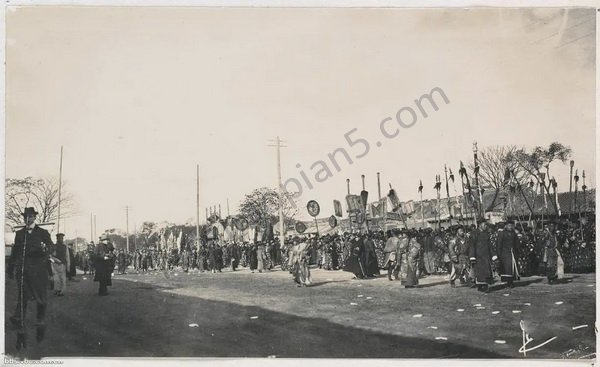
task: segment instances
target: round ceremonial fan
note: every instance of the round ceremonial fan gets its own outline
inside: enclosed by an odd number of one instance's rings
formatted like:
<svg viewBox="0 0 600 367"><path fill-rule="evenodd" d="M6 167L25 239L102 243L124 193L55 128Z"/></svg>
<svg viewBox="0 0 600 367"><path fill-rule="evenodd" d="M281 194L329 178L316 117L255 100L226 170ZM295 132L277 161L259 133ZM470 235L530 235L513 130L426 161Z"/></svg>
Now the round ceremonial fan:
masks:
<svg viewBox="0 0 600 367"><path fill-rule="evenodd" d="M319 215L320 211L320 207L317 201L313 200L310 200L307 204L307 209L310 216L315 217Z"/></svg>
<svg viewBox="0 0 600 367"><path fill-rule="evenodd" d="M305 224L301 222L297 222L295 226L296 231L301 234L305 232L307 229L306 225Z"/></svg>

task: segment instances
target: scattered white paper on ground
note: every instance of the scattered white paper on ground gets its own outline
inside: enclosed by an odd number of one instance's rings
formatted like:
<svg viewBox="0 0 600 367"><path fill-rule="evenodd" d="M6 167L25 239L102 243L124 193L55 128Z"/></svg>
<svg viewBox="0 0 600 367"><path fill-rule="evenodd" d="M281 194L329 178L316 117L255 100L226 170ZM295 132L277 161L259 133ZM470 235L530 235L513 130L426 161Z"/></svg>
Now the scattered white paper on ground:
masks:
<svg viewBox="0 0 600 367"><path fill-rule="evenodd" d="M371 300L373 298L371 297L366 297L367 300Z"/></svg>
<svg viewBox="0 0 600 367"><path fill-rule="evenodd" d="M364 296L362 294L357 296L358 298L362 298Z"/></svg>
<svg viewBox="0 0 600 367"><path fill-rule="evenodd" d="M351 301L350 305L358 305L358 303L352 302Z"/></svg>
<svg viewBox="0 0 600 367"><path fill-rule="evenodd" d="M506 344L506 341L504 340L495 340L494 342L497 344Z"/></svg>
<svg viewBox="0 0 600 367"><path fill-rule="evenodd" d="M482 305L480 304L475 304L474 307L479 307Z"/></svg>
<svg viewBox="0 0 600 367"><path fill-rule="evenodd" d="M447 337L439 336L434 339L438 340L448 340Z"/></svg>
<svg viewBox="0 0 600 367"><path fill-rule="evenodd" d="M519 310L513 310L512 313L521 313L521 311Z"/></svg>
<svg viewBox="0 0 600 367"><path fill-rule="evenodd" d="M503 294L503 296L509 296L509 294Z"/></svg>
<svg viewBox="0 0 600 367"><path fill-rule="evenodd" d="M486 307L482 306L478 307L475 307L480 310L486 309Z"/></svg>
<svg viewBox="0 0 600 367"><path fill-rule="evenodd" d="M83 277L83 280L87 280L87 278L85 277Z"/></svg>
<svg viewBox="0 0 600 367"><path fill-rule="evenodd" d="M557 305L559 305L563 304L563 301L559 301L554 303Z"/></svg>
<svg viewBox="0 0 600 367"><path fill-rule="evenodd" d="M437 329L439 328L436 326L430 326L427 328L432 329L438 330Z"/></svg>
<svg viewBox="0 0 600 367"><path fill-rule="evenodd" d="M493 315L498 314L501 312L499 311L493 311L492 314L495 314Z"/></svg>
<svg viewBox="0 0 600 367"><path fill-rule="evenodd" d="M196 323L192 323L188 325L190 326L189 327L195 328L200 326Z"/></svg>
<svg viewBox="0 0 600 367"><path fill-rule="evenodd" d="M581 328L585 328L589 326L587 324L585 325L581 325L573 327L572 326L572 330L576 330Z"/></svg>
<svg viewBox="0 0 600 367"><path fill-rule="evenodd" d="M525 306L531 306L531 303L524 303Z"/></svg>
<svg viewBox="0 0 600 367"><path fill-rule="evenodd" d="M464 312L464 309L460 308L462 309L457 309L458 312Z"/></svg>
<svg viewBox="0 0 600 367"><path fill-rule="evenodd" d="M421 314L417 314L413 315L414 318L418 318L424 316Z"/></svg>
<svg viewBox="0 0 600 367"><path fill-rule="evenodd" d="M256 316L252 316L252 317L249 318L251 319L257 319L260 317Z"/></svg>

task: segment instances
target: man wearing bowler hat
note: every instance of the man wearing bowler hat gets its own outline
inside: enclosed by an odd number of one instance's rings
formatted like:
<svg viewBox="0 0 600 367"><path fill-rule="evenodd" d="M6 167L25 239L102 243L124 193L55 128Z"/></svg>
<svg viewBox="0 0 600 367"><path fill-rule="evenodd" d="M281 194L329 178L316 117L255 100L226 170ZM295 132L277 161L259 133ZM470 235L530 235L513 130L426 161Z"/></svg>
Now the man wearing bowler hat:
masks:
<svg viewBox="0 0 600 367"><path fill-rule="evenodd" d="M11 254L8 271L11 279L16 275L18 295L17 306L14 315L10 317L11 323L20 329L20 335L22 336L21 345L25 346L24 331L26 310L28 300L35 300L37 304L37 341L41 342L44 338L45 332L45 317L47 305L48 270L48 262L50 254L54 251L55 246L51 239L49 232L35 224L37 213L33 207L27 207L22 214L26 225L16 232L14 244Z"/></svg>
<svg viewBox="0 0 600 367"><path fill-rule="evenodd" d="M108 294L107 286L112 286L111 276L114 269L114 246L109 241L109 236L105 234L100 237L100 241L95 250L94 262L95 272L94 281L99 281L99 296L107 296Z"/></svg>

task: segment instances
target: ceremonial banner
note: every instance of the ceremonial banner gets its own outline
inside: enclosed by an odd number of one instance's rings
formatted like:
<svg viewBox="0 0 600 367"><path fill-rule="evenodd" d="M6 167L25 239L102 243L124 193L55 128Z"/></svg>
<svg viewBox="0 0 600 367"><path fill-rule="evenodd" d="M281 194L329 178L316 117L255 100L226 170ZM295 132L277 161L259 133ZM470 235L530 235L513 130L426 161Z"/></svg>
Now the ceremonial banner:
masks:
<svg viewBox="0 0 600 367"><path fill-rule="evenodd" d="M400 205L400 202L395 190L391 189L388 194L388 197L392 205L392 210L396 210Z"/></svg>
<svg viewBox="0 0 600 367"><path fill-rule="evenodd" d="M408 215L412 214L415 210L414 206L414 202L412 200L410 201L401 203L402 210L404 214Z"/></svg>
<svg viewBox="0 0 600 367"><path fill-rule="evenodd" d="M340 201L336 200L333 200L334 205L334 209L335 215L339 217L343 217L342 211L342 207Z"/></svg>
<svg viewBox="0 0 600 367"><path fill-rule="evenodd" d="M361 211L362 209L362 200L360 196L356 195L346 195L346 200L349 212L357 211Z"/></svg>
<svg viewBox="0 0 600 367"><path fill-rule="evenodd" d="M336 219L335 215L333 215L329 218L328 222L331 228L335 228L337 225L337 217Z"/></svg>
<svg viewBox="0 0 600 367"><path fill-rule="evenodd" d="M385 216L385 215L387 208L387 199L383 199L380 201L378 201L370 204L370 215L372 218Z"/></svg>

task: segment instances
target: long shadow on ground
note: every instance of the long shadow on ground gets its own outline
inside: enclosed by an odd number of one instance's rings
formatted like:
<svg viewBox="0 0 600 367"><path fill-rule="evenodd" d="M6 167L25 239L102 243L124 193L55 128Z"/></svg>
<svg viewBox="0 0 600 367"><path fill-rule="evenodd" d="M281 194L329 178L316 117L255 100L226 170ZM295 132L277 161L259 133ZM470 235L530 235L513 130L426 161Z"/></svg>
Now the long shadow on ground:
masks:
<svg viewBox="0 0 600 367"><path fill-rule="evenodd" d="M208 300L171 294L150 286L116 281L109 297L97 297L90 282L82 282L73 286L73 292L65 297L52 298L49 307L47 339L40 346L35 346L33 327L30 326L29 342L32 346L26 353L27 358L52 357L258 357L373 358L500 358L507 357L496 353L450 342L392 335L340 325L324 319L300 317L256 307L242 306L234 303ZM5 347L7 355L15 355L15 332L7 327ZM7 284L6 310L13 310L15 295ZM30 309L28 317L30 325L35 314ZM199 327L189 327L193 322Z"/></svg>

